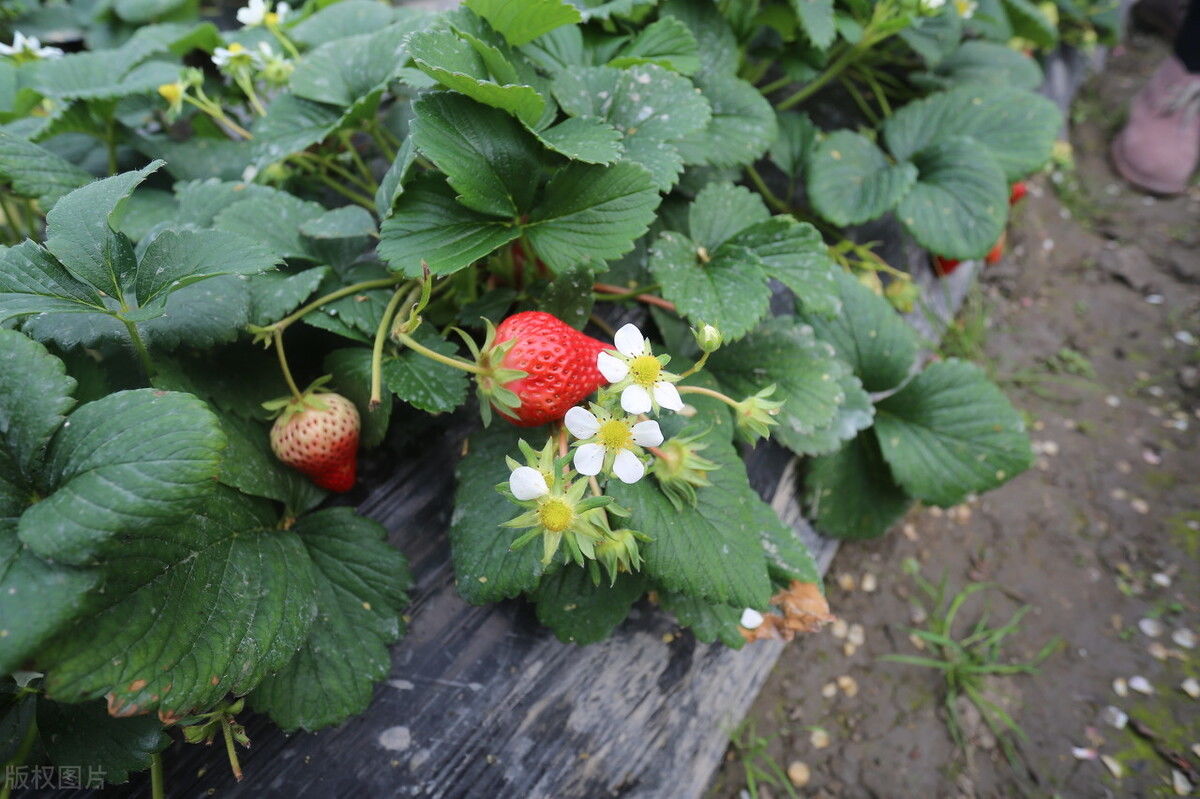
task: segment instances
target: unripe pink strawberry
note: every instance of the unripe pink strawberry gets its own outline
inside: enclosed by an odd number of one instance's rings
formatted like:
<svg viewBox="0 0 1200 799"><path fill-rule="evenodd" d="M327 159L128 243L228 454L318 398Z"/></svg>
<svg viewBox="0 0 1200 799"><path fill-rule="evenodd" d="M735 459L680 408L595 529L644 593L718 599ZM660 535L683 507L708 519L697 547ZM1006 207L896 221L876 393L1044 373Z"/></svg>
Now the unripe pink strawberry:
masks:
<svg viewBox="0 0 1200 799"><path fill-rule="evenodd" d="M344 492L352 488L356 479L357 453L361 423L357 408L351 401L335 392L307 393L303 398L290 401L276 420L270 432L270 442L273 451L280 461L308 475L315 484L329 491Z"/></svg>

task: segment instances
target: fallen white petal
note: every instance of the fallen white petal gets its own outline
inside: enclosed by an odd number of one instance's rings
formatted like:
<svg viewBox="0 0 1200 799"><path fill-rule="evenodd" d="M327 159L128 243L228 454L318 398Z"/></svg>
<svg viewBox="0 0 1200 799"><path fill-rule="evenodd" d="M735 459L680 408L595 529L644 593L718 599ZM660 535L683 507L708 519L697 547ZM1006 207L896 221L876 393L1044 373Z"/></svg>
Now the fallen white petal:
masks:
<svg viewBox="0 0 1200 799"><path fill-rule="evenodd" d="M588 476L593 476L599 473L602 467L605 453L605 448L601 444L589 443L581 446L576 450L573 460L575 469L581 474Z"/></svg>
<svg viewBox="0 0 1200 799"><path fill-rule="evenodd" d="M627 413L636 414L648 413L653 409L650 394L640 385L630 385L623 390L621 396L621 406Z"/></svg>
<svg viewBox="0 0 1200 799"><path fill-rule="evenodd" d="M660 381L653 384L654 400L663 408L677 412L683 409L683 404L679 392L673 384L665 381Z"/></svg>
<svg viewBox="0 0 1200 799"><path fill-rule="evenodd" d="M751 608L746 608L741 615L740 625L745 628L751 630L758 628L764 621L763 615L758 611Z"/></svg>
<svg viewBox="0 0 1200 799"><path fill-rule="evenodd" d="M1194 699L1200 698L1200 681L1193 677L1187 677L1181 684L1181 689L1190 697Z"/></svg>
<svg viewBox="0 0 1200 799"><path fill-rule="evenodd" d="M1184 628L1176 629L1172 634L1172 641L1177 645L1189 649L1195 648L1196 644L1196 636L1191 630Z"/></svg>
<svg viewBox="0 0 1200 799"><path fill-rule="evenodd" d="M649 447L657 447L663 443L664 437L657 421L651 420L646 420L632 425L633 440L638 446Z"/></svg>
<svg viewBox="0 0 1200 799"><path fill-rule="evenodd" d="M629 323L619 328L614 337L614 342L617 350L628 357L633 357L643 354L645 342L643 335L635 325Z"/></svg>
<svg viewBox="0 0 1200 799"><path fill-rule="evenodd" d="M563 422L572 435L578 439L585 440L595 436L599 428L599 421L595 415L583 407L576 406L569 409L566 413Z"/></svg>
<svg viewBox="0 0 1200 799"><path fill-rule="evenodd" d="M538 470L528 466L520 466L511 473L509 483L510 489L516 498L523 501L536 499L547 494L549 490L545 478Z"/></svg>
<svg viewBox="0 0 1200 799"><path fill-rule="evenodd" d="M1154 688L1145 677L1139 675L1130 678L1127 685L1133 690L1146 695L1150 695L1154 693Z"/></svg>
<svg viewBox="0 0 1200 799"><path fill-rule="evenodd" d="M1164 631L1164 627L1161 621L1151 618L1144 618L1138 621L1138 626L1142 633L1147 636L1152 638L1161 636Z"/></svg>
<svg viewBox="0 0 1200 799"><path fill-rule="evenodd" d="M600 352L597 357L597 368L608 382L615 383L623 379L628 375L629 369L627 362L616 357L607 352Z"/></svg>
<svg viewBox="0 0 1200 799"><path fill-rule="evenodd" d="M1106 723L1115 728L1120 729L1124 728L1128 722L1128 715L1119 708L1109 705L1104 708L1101 712L1101 717Z"/></svg>
<svg viewBox="0 0 1200 799"><path fill-rule="evenodd" d="M613 471L620 480L627 484L635 483L642 478L645 472L644 464L630 451L622 449L618 452L614 460Z"/></svg>

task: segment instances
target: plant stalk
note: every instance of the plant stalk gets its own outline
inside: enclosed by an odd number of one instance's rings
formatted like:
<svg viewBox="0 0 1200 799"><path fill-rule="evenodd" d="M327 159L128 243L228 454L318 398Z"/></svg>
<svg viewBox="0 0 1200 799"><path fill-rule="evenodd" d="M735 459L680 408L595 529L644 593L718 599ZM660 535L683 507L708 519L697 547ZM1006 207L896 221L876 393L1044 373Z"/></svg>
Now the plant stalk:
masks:
<svg viewBox="0 0 1200 799"><path fill-rule="evenodd" d="M274 345L281 370L286 383L293 395L298 400L303 400L303 395L295 382L289 367L283 345L283 333L282 329L277 329L274 334Z"/></svg>
<svg viewBox="0 0 1200 799"><path fill-rule="evenodd" d="M161 752L157 752L152 755L150 771L151 775L151 783L152 799L165 799L163 765Z"/></svg>
<svg viewBox="0 0 1200 799"><path fill-rule="evenodd" d="M154 366L146 346L137 328L135 323L126 320L122 320L129 334L133 347L147 379L152 378L155 372Z"/></svg>
<svg viewBox="0 0 1200 799"><path fill-rule="evenodd" d="M394 337L398 341L419 354L437 362L477 375L482 375L486 374L485 370L473 363L457 358L444 355L424 346L407 334L403 333L396 333Z"/></svg>
<svg viewBox="0 0 1200 799"><path fill-rule="evenodd" d="M414 295L412 290L405 291L403 286L396 290L385 309L376 331L372 352L371 367L371 391L368 407L372 411L382 403L382 358L384 346L395 315L401 301L407 297L410 298Z"/></svg>

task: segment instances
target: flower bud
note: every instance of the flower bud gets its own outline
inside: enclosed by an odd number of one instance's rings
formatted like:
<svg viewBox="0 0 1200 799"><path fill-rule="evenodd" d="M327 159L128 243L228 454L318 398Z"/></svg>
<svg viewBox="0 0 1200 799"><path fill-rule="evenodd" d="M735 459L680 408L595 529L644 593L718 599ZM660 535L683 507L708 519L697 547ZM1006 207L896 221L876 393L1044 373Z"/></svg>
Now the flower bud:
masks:
<svg viewBox="0 0 1200 799"><path fill-rule="evenodd" d="M858 281L877 295L883 295L883 290L882 282L874 271L866 271L860 273L855 276Z"/></svg>
<svg viewBox="0 0 1200 799"><path fill-rule="evenodd" d="M907 313L912 311L919 296L919 290L912 280L897 279L891 281L887 286L884 293L886 297L897 310L903 313Z"/></svg>
<svg viewBox="0 0 1200 799"><path fill-rule="evenodd" d="M711 353L719 349L723 342L723 337L720 331L712 325L708 324L703 324L699 329L693 330L695 340L701 352L707 353Z"/></svg>

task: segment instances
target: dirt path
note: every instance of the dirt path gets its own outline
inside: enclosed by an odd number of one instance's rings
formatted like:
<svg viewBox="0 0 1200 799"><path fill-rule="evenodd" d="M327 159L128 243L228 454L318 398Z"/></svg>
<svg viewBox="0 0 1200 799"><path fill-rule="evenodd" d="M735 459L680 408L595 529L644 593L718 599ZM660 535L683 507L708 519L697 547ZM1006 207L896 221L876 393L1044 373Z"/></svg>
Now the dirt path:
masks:
<svg viewBox="0 0 1200 799"><path fill-rule="evenodd" d="M797 794L822 797L1129 797L1178 795L1168 758L1178 755L1200 769L1200 703L1180 687L1186 678L1200 678L1200 650L1188 636L1200 633L1200 372L1200 186L1187 197L1159 201L1131 191L1111 172L1105 145L1123 118L1125 103L1164 52L1163 44L1137 34L1083 92L1073 114L1072 136L1078 171L1059 182L1041 178L1016 216L1009 257L987 271L978 300L969 306L955 347L989 367L1030 419L1039 460L1036 468L984 498L946 512L921 509L881 540L844 547L829 574L829 600L847 626L788 649L757 702L711 791L715 797L736 797L746 786L746 764L768 771L771 761L808 782ZM933 583L945 574L951 594L979 581L998 585L966 600L954 633L959 638L989 608L991 626L1000 627L1021 604L1032 607L1003 647L1000 662L1028 661L1056 636L1061 642L1035 674L991 679L984 693L1009 713L1027 737L1015 741L1012 763L969 702L958 703L966 748L955 746L944 707L946 681L935 669L882 661L887 654L933 657L934 647L914 647L908 628L932 624L906 563ZM759 782L758 796L784 797L786 790ZM1110 721L1123 713L1132 720L1119 730Z"/></svg>

